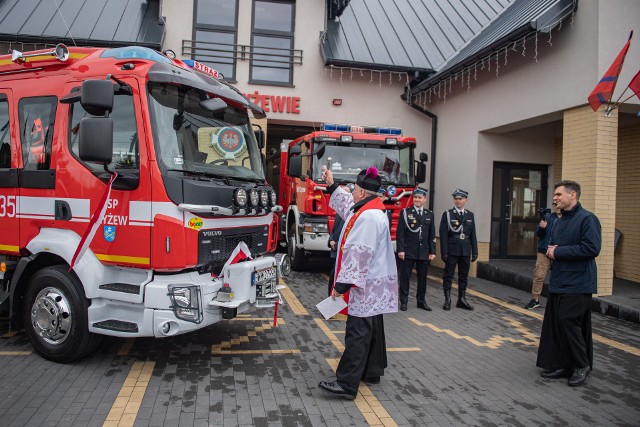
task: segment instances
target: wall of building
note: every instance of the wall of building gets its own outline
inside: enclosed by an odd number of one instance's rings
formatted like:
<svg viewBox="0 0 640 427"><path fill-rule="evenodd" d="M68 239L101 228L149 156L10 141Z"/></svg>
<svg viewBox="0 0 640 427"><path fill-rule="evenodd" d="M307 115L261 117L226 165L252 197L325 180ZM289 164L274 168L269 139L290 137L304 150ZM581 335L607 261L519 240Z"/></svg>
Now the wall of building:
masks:
<svg viewBox="0 0 640 427"><path fill-rule="evenodd" d="M640 229L639 225L640 199L637 194L640 187L640 137L640 118L638 123L622 126L619 130L617 178L618 184L617 191L616 228L621 231L622 237L616 251L614 267L615 276L640 283L640 272L637 265L640 258Z"/></svg>
<svg viewBox="0 0 640 427"><path fill-rule="evenodd" d="M441 211L451 205L450 190L459 186L471 192L470 209L477 213L479 241L488 242L490 237L492 162L497 161L509 161L552 165L554 161L554 140L563 133L549 132L543 142L524 136L534 124L562 121L562 111L587 102L587 97L604 71L600 66L600 62L610 64L628 37L628 30L640 23L640 9L637 2L602 1L581 2L572 24L568 20L561 28L553 31L551 36L539 34L536 50L535 40L528 41L524 57L521 48L509 52L506 59L502 55L497 62L500 67L496 72L496 58L482 70L480 64L471 74L468 87L466 78L454 80L447 98L434 96L425 106L439 117L436 168L435 211ZM640 45L632 45L625 68L638 70L640 66ZM516 134L507 134L505 140L491 133L524 128L523 138L508 142ZM594 31L605 18L607 30ZM552 167L550 177L557 175ZM627 84L631 77L621 81ZM618 3L624 7L616 9Z"/></svg>

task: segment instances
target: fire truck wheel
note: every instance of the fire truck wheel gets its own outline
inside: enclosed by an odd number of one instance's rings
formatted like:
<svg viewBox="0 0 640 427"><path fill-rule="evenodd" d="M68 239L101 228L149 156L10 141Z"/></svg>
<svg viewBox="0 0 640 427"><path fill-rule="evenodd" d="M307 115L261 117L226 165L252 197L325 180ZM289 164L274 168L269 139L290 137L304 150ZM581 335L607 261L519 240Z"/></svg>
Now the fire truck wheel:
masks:
<svg viewBox="0 0 640 427"><path fill-rule="evenodd" d="M293 225L289 231L288 248L288 253L290 260L291 265L291 269L295 271L302 271L307 261L303 251L305 250L297 248L298 239L297 234L295 231L295 225Z"/></svg>
<svg viewBox="0 0 640 427"><path fill-rule="evenodd" d="M73 273L69 273L67 266L52 266L39 271L30 280L25 298L25 304L23 312L25 329L36 351L45 358L55 362L66 363L81 358L97 347L101 336L89 332L87 313L88 304L82 285Z"/></svg>

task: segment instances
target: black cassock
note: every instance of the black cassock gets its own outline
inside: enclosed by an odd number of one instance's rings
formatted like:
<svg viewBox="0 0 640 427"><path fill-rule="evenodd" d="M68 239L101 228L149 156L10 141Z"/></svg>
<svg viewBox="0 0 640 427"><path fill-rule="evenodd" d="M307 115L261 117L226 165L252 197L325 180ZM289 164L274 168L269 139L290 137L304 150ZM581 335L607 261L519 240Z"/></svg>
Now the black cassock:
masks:
<svg viewBox="0 0 640 427"><path fill-rule="evenodd" d="M548 298L542 327L537 359L537 366L541 368L551 370L583 368L587 366L593 368L593 349L591 315L590 311L592 294L562 294L550 293Z"/></svg>
<svg viewBox="0 0 640 427"><path fill-rule="evenodd" d="M362 379L382 376L387 365L387 358L383 319L383 314L369 317L358 317L349 315L347 319L345 341L345 350L340 360L336 373L338 381L345 383L357 390Z"/></svg>

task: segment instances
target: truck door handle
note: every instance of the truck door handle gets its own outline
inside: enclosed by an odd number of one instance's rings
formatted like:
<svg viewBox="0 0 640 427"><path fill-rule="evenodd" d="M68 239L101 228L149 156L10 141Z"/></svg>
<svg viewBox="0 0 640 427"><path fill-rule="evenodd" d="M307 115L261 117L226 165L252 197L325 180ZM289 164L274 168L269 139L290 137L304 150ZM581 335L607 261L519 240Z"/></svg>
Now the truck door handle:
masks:
<svg viewBox="0 0 640 427"><path fill-rule="evenodd" d="M55 200L55 220L63 220L67 221L72 219L72 214L70 206L67 201L59 200Z"/></svg>

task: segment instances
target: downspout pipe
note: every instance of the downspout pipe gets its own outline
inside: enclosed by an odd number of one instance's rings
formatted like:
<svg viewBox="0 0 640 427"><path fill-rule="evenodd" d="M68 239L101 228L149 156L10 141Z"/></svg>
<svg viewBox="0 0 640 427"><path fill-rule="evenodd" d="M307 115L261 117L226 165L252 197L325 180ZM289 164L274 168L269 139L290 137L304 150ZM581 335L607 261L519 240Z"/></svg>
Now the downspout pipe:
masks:
<svg viewBox="0 0 640 427"><path fill-rule="evenodd" d="M411 107L427 116L432 119L431 152L430 157L431 163L429 179L430 184L429 187L429 205L432 211L434 207L434 203L435 173L435 160L436 156L437 136L437 129L438 117L434 114L428 110L420 106L413 102L411 102L410 105Z"/></svg>

